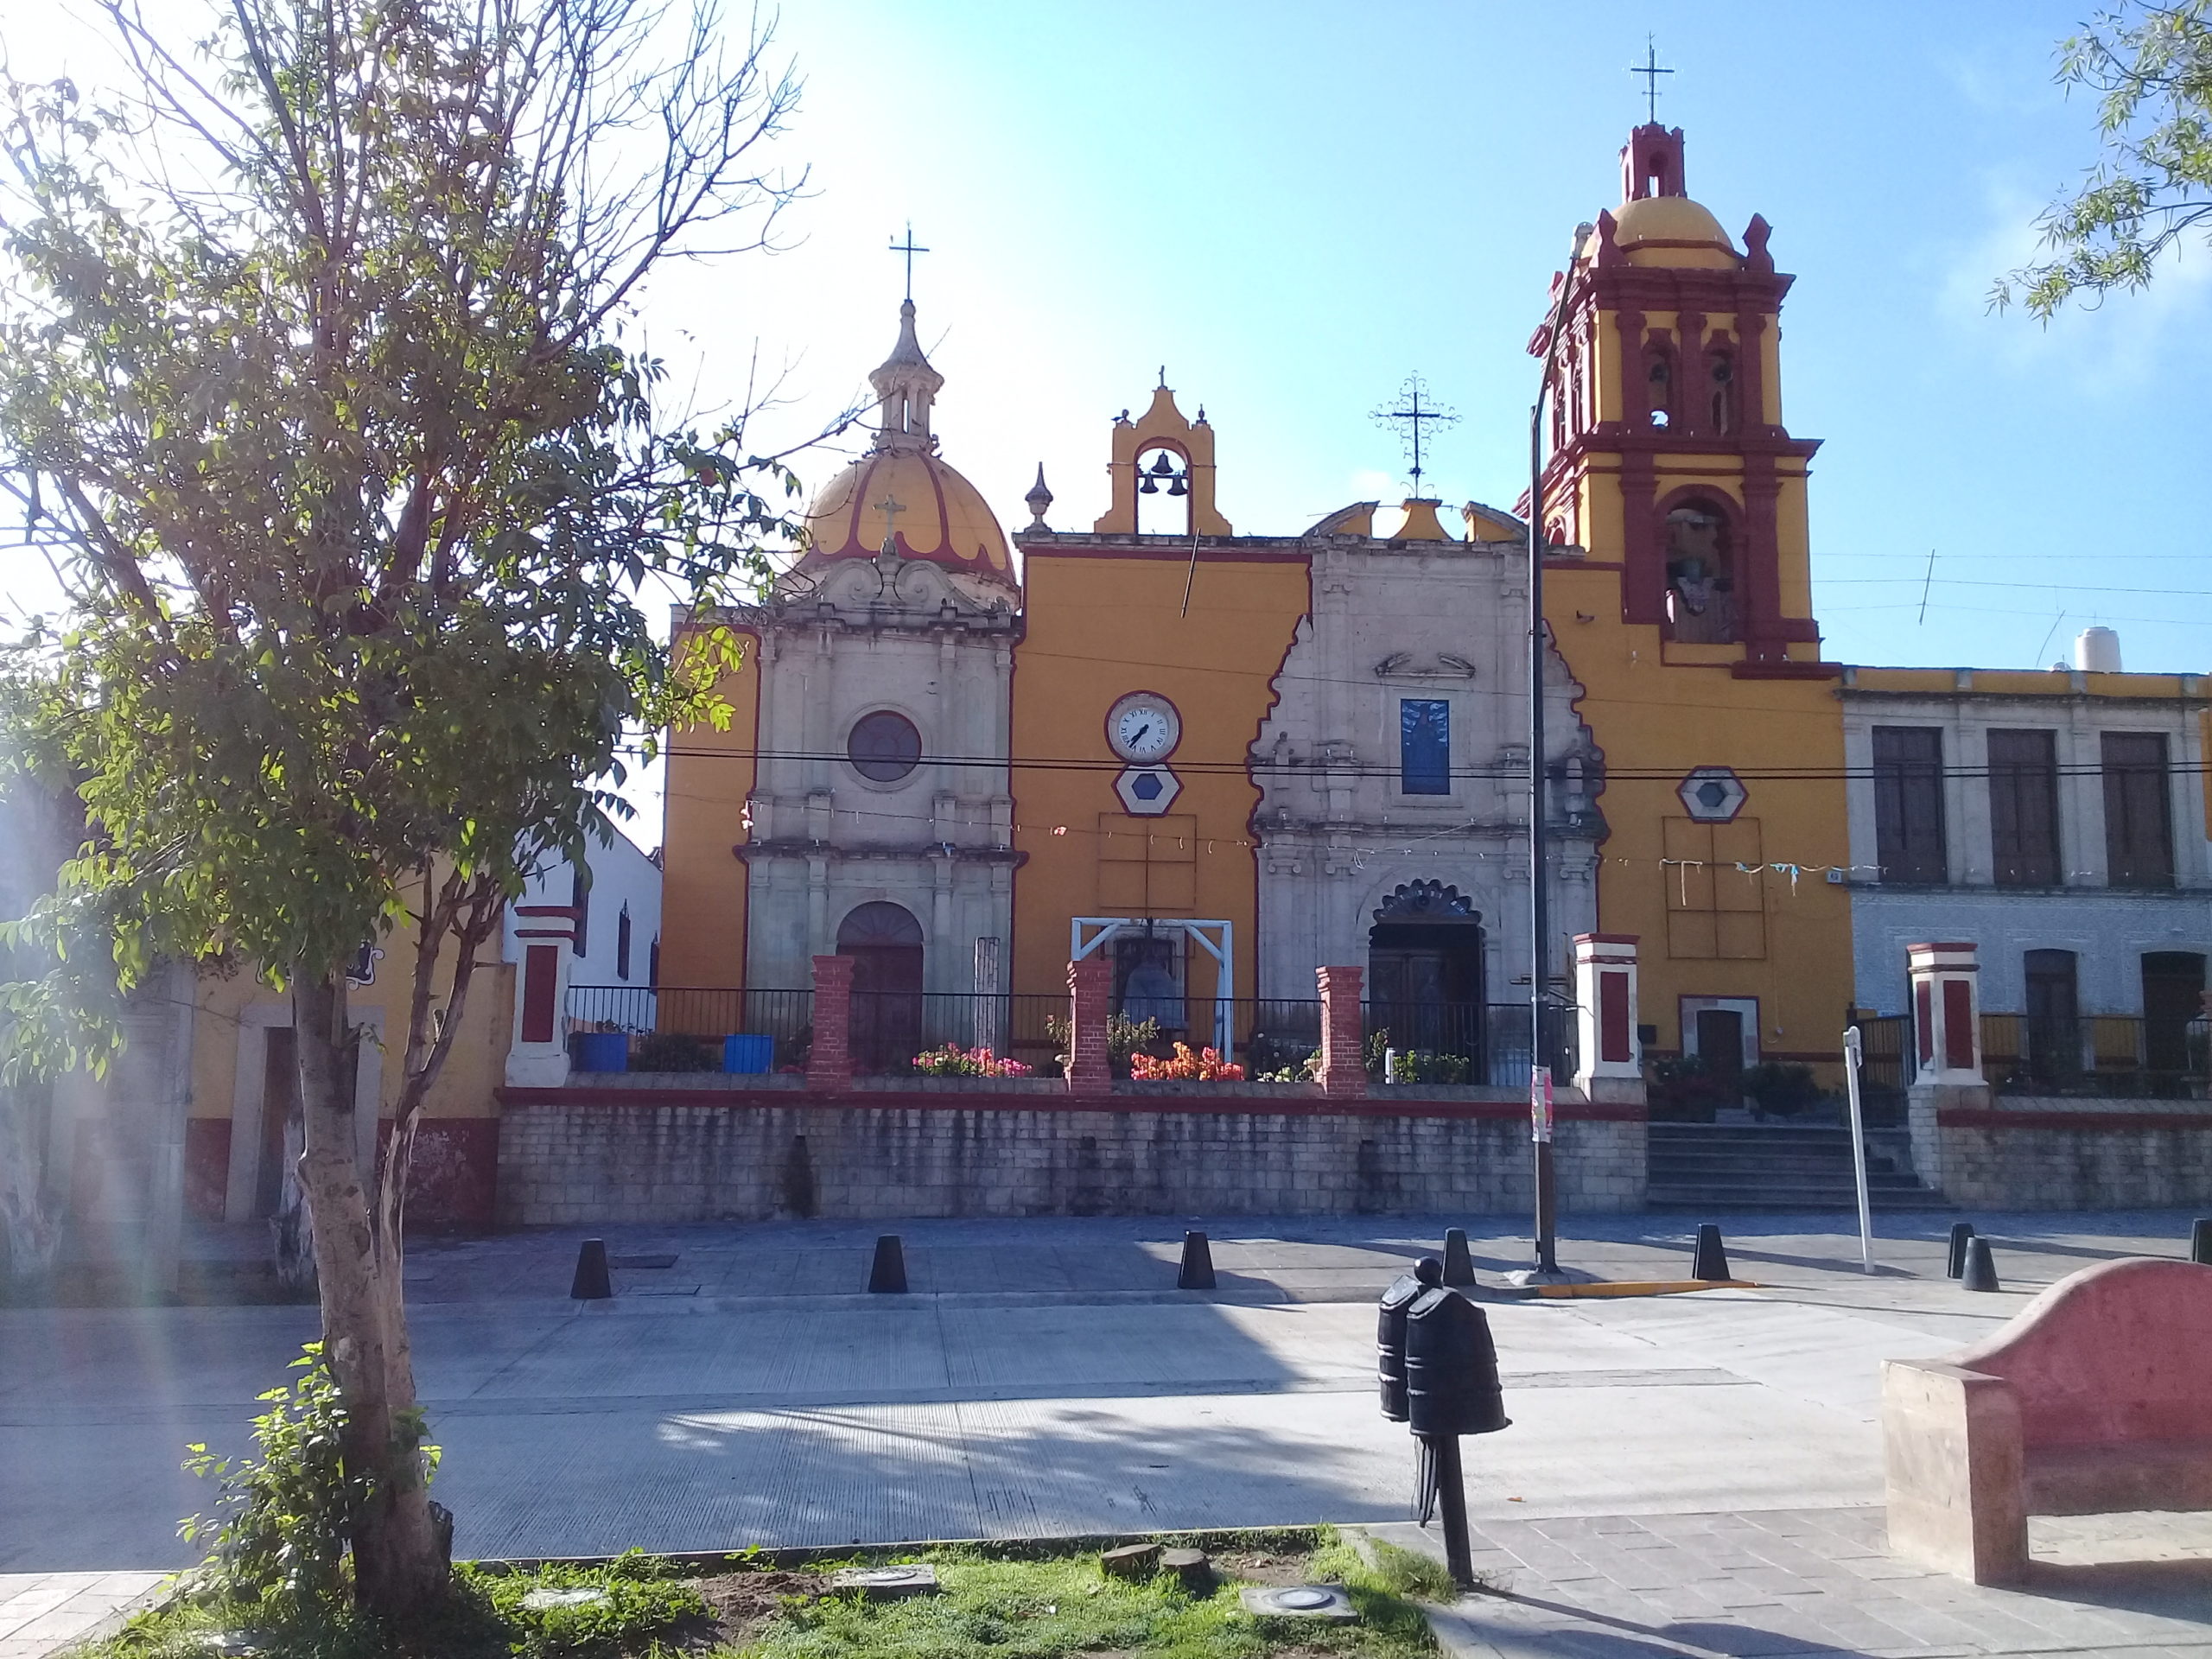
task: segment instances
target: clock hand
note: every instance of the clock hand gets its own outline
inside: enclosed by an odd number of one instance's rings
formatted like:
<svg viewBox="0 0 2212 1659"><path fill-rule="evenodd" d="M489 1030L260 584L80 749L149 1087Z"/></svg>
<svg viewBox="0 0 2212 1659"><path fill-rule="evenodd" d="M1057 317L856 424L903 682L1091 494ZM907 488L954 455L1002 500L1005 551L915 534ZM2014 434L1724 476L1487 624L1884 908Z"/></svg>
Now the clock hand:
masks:
<svg viewBox="0 0 2212 1659"><path fill-rule="evenodd" d="M1134 747L1141 742L1148 734L1151 728L1148 721L1126 740Z"/></svg>

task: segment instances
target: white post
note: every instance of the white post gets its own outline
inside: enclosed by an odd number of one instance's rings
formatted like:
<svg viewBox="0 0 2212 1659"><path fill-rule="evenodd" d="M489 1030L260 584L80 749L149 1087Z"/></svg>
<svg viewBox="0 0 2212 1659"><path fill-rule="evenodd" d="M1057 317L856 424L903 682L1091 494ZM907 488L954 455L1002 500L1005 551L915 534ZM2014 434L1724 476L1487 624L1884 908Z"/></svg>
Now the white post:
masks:
<svg viewBox="0 0 2212 1659"><path fill-rule="evenodd" d="M1871 1208L1860 1085L1861 1035L1859 1027L1852 1026L1843 1034L1851 1139L1862 1252L1862 1271L1872 1274Z"/></svg>

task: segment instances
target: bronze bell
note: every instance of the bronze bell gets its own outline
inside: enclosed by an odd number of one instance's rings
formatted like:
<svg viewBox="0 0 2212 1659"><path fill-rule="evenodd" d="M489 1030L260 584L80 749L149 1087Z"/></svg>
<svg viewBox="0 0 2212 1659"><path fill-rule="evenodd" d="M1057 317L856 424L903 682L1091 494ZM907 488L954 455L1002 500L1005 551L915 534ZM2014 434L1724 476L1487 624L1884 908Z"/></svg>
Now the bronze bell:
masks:
<svg viewBox="0 0 2212 1659"><path fill-rule="evenodd" d="M1139 493L1159 493L1159 486L1155 480L1148 474L1141 476L1139 486Z"/></svg>
<svg viewBox="0 0 2212 1659"><path fill-rule="evenodd" d="M1169 452L1163 450L1156 454L1155 461L1150 471L1156 476L1165 478L1172 475L1175 470Z"/></svg>
<svg viewBox="0 0 2212 1659"><path fill-rule="evenodd" d="M1172 497L1182 497L1187 494L1184 476L1179 474L1173 476L1171 480L1167 493Z"/></svg>
<svg viewBox="0 0 2212 1659"><path fill-rule="evenodd" d="M1422 1292L1405 1312L1405 1363L1408 1424L1414 1434L1425 1436L1454 1436L1496 1432L1510 1426L1503 1412L1496 1351L1483 1311L1458 1292L1440 1287Z"/></svg>

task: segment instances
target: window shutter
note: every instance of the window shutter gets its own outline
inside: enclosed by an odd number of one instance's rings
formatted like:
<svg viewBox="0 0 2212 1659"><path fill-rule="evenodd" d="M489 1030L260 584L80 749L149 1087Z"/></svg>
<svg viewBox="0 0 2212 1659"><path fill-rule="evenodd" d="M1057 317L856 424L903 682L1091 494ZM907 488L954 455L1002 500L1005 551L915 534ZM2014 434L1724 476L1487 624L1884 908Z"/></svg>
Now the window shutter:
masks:
<svg viewBox="0 0 2212 1659"><path fill-rule="evenodd" d="M2108 878L2112 886L2145 887L2171 887L2174 876L2165 737L2161 734L2103 733L2101 739Z"/></svg>

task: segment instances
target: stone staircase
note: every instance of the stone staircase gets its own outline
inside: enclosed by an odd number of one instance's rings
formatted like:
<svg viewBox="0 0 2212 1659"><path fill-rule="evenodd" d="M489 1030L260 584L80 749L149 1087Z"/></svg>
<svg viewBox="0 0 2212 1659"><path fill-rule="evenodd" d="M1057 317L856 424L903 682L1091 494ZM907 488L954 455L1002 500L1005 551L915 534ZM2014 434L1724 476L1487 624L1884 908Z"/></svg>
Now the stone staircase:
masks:
<svg viewBox="0 0 2212 1659"><path fill-rule="evenodd" d="M1856 1206L1849 1130L1833 1126L1707 1124L1654 1122L1649 1126L1647 1209L1661 1211L1852 1211ZM1879 1136L1870 1140L1867 1160L1871 1206L1885 1211L1936 1210L1949 1207L1942 1195L1923 1185L1903 1158Z"/></svg>

